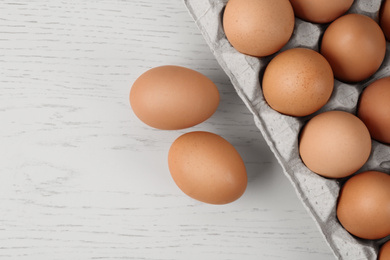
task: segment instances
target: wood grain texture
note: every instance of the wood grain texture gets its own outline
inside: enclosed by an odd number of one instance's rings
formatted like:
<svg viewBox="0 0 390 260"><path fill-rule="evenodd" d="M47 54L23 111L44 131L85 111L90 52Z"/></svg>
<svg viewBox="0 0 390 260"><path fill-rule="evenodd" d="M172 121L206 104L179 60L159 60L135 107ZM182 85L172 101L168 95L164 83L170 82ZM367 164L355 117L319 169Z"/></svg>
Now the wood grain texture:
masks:
<svg viewBox="0 0 390 260"><path fill-rule="evenodd" d="M301 204L255 125L252 116L236 94L227 77L216 62L181 0L156 1L150 0L110 1L1 1L0 32L0 259L216 259L335 259L311 218ZM221 103L216 113L207 121L190 129L175 131L159 131L142 124L131 111L127 97L133 81L147 69L168 63L192 68L211 78L218 86L221 96ZM210 131L221 135L235 146L245 161L249 179L247 191L238 201L224 206L207 205L188 198L173 183L167 167L167 153L171 143L181 134L195 130Z"/></svg>

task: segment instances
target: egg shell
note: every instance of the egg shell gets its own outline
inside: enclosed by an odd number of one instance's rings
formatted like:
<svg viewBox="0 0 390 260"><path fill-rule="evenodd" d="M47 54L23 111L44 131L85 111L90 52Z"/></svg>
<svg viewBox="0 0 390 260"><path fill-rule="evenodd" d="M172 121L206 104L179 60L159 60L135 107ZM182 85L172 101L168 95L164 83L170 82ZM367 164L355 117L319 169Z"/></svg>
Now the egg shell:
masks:
<svg viewBox="0 0 390 260"><path fill-rule="evenodd" d="M171 146L168 155L168 164L171 175L178 187L187 195L199 201L211 204L224 204L232 202L238 199L245 191L247 184L247 177L245 165L240 155L234 147L226 140L222 137L213 133L201 131L196 131L184 134L177 138Z"/></svg>
<svg viewBox="0 0 390 260"><path fill-rule="evenodd" d="M360 119L354 115L347 112L334 110L321 113L313 117L303 128L300 135L299 148L299 153L303 162L312 171L322 176L330 178L341 178L351 175L361 168L369 158L371 151L371 138L368 129Z"/></svg>
<svg viewBox="0 0 390 260"><path fill-rule="evenodd" d="M219 104L219 93L217 87L209 78L198 72L184 67L168 65L150 69L137 78L132 87L130 93L130 102L132 109L138 118L146 124L157 129L168 130L173 130L182 129L194 126L210 118L215 112Z"/></svg>
<svg viewBox="0 0 390 260"><path fill-rule="evenodd" d="M379 23L384 33L387 40L389 41L390 39L390 1L388 0L384 0L381 6L379 17Z"/></svg>
<svg viewBox="0 0 390 260"><path fill-rule="evenodd" d="M353 3L353 0L314 0L316 1L310 0L290 0L294 10L294 14L298 17L307 21L315 23L327 23L331 22L345 13L346 13Z"/></svg>
<svg viewBox="0 0 390 260"><path fill-rule="evenodd" d="M288 41L293 33L295 20L292 6L288 0L248 0L244 1L240 0L229 0L226 6L223 16L223 26L226 37L234 48L240 52L246 54L259 57L271 55L281 49Z"/></svg>
<svg viewBox="0 0 390 260"><path fill-rule="evenodd" d="M384 59L386 51L386 42L385 37L379 25L370 17L360 14L347 14L337 19L329 25L325 31L321 43L321 53L329 62L333 70L335 77L340 80L346 82L358 82L366 79L373 75L378 70Z"/></svg>
<svg viewBox="0 0 390 260"><path fill-rule="evenodd" d="M389 260L390 258L390 240L388 241L382 245L379 251L378 260Z"/></svg>
<svg viewBox="0 0 390 260"><path fill-rule="evenodd" d="M385 173L377 171L366 171L353 176L346 181L340 192L337 208L337 215L339 220L345 229L355 236L365 239L379 239L390 235L390 176Z"/></svg>
<svg viewBox="0 0 390 260"><path fill-rule="evenodd" d="M325 105L331 96L334 85L334 78L331 66L323 56L317 52L313 50L305 48L293 48L282 52L275 56L268 65L265 70L262 82L262 88L264 97L268 104L275 110L286 115L297 116L306 116L315 112Z"/></svg>
<svg viewBox="0 0 390 260"><path fill-rule="evenodd" d="M358 117L365 123L371 134L372 138L384 143L390 144L390 77L386 77L374 81L367 87L363 91L360 97L358 108Z"/></svg>

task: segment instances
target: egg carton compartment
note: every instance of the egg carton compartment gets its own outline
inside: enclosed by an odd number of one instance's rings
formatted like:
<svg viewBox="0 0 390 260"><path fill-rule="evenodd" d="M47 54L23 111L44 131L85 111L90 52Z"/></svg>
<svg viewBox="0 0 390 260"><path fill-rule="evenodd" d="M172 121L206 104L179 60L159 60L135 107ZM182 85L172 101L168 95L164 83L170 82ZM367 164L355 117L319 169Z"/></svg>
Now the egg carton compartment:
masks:
<svg viewBox="0 0 390 260"><path fill-rule="evenodd" d="M262 58L253 57L239 53L233 48L225 37L222 25L223 12L228 0L183 0L186 6L218 62L230 79L236 91L253 115L255 123L263 135L267 143L282 167L285 174L291 182L303 204L313 217L325 239L337 259L348 260L366 259L371 260L377 259L379 247L387 238L377 241L360 239L351 235L341 226L336 216L336 208L339 191L344 180L330 179L319 176L308 169L301 161L298 150L298 136L304 124L311 118L320 113L331 110L341 110L356 114L360 94L365 87L375 80L390 75L389 43L387 43L387 53L384 61L380 68L373 76L366 80L355 84L348 84L335 80L334 90L328 103L314 114L300 118L280 114L269 107L263 97L261 87L261 81L265 68L270 60L279 53L285 50L296 47L305 47L318 51L322 35L328 25L314 24L295 18L295 26L293 34L288 43L278 53ZM366 170L376 170L390 173L390 147L373 140L372 150L369 160L358 172ZM382 0L367 1L363 0L355 0L348 13L357 13L366 15L377 21Z"/></svg>

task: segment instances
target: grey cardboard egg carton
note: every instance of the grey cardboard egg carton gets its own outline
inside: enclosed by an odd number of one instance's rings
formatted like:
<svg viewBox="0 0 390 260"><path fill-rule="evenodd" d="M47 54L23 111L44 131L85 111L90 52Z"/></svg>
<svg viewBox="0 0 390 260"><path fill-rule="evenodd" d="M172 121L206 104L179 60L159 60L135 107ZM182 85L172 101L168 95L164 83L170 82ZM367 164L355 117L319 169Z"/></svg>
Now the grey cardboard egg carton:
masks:
<svg viewBox="0 0 390 260"><path fill-rule="evenodd" d="M335 86L331 99L323 108L310 116L299 118L283 115L271 109L263 98L261 87L261 79L266 66L276 54L262 58L251 57L237 52L230 44L225 36L222 25L223 10L228 0L184 0L185 4L218 62L230 79L236 91L248 108L253 114L255 122L282 167L285 174L291 182L303 204L311 214L329 246L332 250L336 258L341 260L377 259L379 247L387 238L375 241L359 239L349 234L339 223L336 216L336 210L337 200L343 180L328 179L311 172L301 161L298 150L298 136L303 125L316 114L331 110L342 110L356 114L357 105L361 91L370 83L376 79L390 75L390 47L388 43L385 60L376 74L364 81L354 84L348 84L335 80ZM328 25L313 24L296 18L294 32L290 40L281 51L296 47L305 47L318 51L322 34ZM373 141L372 153L368 161L358 172L366 170L376 170L390 173L390 147L386 145ZM348 13L358 13L366 15L377 21L382 0L356 0Z"/></svg>

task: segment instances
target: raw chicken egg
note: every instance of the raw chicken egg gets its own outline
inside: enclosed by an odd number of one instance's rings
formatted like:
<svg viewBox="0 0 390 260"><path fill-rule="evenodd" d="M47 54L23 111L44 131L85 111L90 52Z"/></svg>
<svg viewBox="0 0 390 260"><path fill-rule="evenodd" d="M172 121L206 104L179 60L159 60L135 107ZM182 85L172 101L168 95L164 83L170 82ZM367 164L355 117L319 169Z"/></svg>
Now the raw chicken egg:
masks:
<svg viewBox="0 0 390 260"><path fill-rule="evenodd" d="M130 102L132 109L138 118L146 124L157 129L170 130L184 129L198 124L206 120L214 114L219 104L219 93L215 84L208 78L199 72L186 68L178 66L162 66L150 69L137 78L132 87L130 93Z"/></svg>
<svg viewBox="0 0 390 260"><path fill-rule="evenodd" d="M347 180L340 191L337 209L337 217L344 228L352 234L363 239L377 239L385 237L390 234L390 176L386 173L375 171L367 171L353 176Z"/></svg>
<svg viewBox="0 0 390 260"><path fill-rule="evenodd" d="M346 13L353 3L353 0L314 0L316 1L310 0L290 0L294 10L295 15L300 18L307 21L315 23L327 23L331 22L345 13Z"/></svg>
<svg viewBox="0 0 390 260"><path fill-rule="evenodd" d="M390 1L388 0L386 0L382 2L382 5L380 10L379 19L379 23L384 33L387 40L389 41L390 39Z"/></svg>
<svg viewBox="0 0 390 260"><path fill-rule="evenodd" d="M331 67L325 58L320 54L313 50L305 48L293 48L280 53L272 59L265 70L262 82L263 95L268 104L275 110L286 115L297 116L305 116L313 113L318 110L327 103L332 93L334 85L334 77Z"/></svg>
<svg viewBox="0 0 390 260"><path fill-rule="evenodd" d="M274 53L281 49L288 41L293 33L295 20L292 6L288 0L235 0L229 0L225 8L223 16L223 27L227 38L233 47L239 52L253 56L263 57Z"/></svg>
<svg viewBox="0 0 390 260"><path fill-rule="evenodd" d="M378 260L389 260L390 258L390 240L388 241L382 245L379 251Z"/></svg>
<svg viewBox="0 0 390 260"><path fill-rule="evenodd" d="M240 155L232 144L219 135L213 133L200 131L195 131L184 134L177 138L171 146L168 155L168 163L170 172L173 179L179 188L186 194L194 199L207 203L214 204L224 204L232 202L238 199L245 191L247 184L247 175L245 165Z"/></svg>
<svg viewBox="0 0 390 260"><path fill-rule="evenodd" d="M386 77L374 81L367 87L363 91L360 97L358 108L358 117L365 123L371 134L372 138L384 143L390 144L390 77Z"/></svg>
<svg viewBox="0 0 390 260"><path fill-rule="evenodd" d="M364 80L370 77L378 70L384 59L386 51L386 41L383 33L380 27L374 20L367 16L359 14L347 14L337 19L328 26L323 35L320 52L329 62L337 79L346 82L356 82Z"/></svg>
<svg viewBox="0 0 390 260"><path fill-rule="evenodd" d="M302 160L307 167L314 172L322 176L330 178L341 178L351 175L363 166L370 156L371 150L371 138L368 129L360 119L354 115L347 112L334 110L318 114L308 121L301 132L299 144L299 152Z"/></svg>

